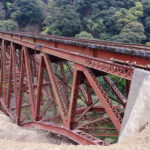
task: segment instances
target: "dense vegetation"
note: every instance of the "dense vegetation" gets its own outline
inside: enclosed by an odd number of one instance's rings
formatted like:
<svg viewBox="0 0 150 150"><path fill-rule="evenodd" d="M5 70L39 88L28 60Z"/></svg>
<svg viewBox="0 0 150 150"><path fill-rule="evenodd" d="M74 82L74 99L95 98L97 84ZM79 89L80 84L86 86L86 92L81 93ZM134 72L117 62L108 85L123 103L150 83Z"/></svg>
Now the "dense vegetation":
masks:
<svg viewBox="0 0 150 150"><path fill-rule="evenodd" d="M109 40L131 43L145 43L150 41L150 0L1 0L0 5L0 30L8 30L10 31L14 30L36 32L41 32L49 34L82 38Z"/></svg>

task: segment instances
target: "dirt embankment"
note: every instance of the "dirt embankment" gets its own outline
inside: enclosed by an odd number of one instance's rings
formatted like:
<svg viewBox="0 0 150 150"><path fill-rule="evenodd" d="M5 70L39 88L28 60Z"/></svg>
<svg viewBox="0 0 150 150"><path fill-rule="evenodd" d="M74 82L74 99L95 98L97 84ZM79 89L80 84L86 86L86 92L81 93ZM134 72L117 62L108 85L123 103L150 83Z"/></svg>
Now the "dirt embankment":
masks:
<svg viewBox="0 0 150 150"><path fill-rule="evenodd" d="M40 130L28 129L24 129L12 123L9 118L2 113L0 113L0 150L150 150L150 128L146 127L144 130L130 138L121 143L115 144L108 147L94 146L83 146L77 145L79 146L71 145L74 143L69 140L68 139L61 136L57 136L48 132L45 132Z"/></svg>

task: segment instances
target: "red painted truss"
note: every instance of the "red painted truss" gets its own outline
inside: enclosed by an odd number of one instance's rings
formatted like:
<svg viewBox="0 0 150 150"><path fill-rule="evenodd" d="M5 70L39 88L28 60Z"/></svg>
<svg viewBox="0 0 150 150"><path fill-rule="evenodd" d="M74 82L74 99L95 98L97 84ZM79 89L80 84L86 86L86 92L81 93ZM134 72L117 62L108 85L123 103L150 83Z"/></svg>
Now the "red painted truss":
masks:
<svg viewBox="0 0 150 150"><path fill-rule="evenodd" d="M0 109L6 113L17 124L24 127L33 127L38 128L66 136L78 143L89 145L91 144L96 145L109 145L103 141L104 137L118 136L120 130L129 90L130 81L132 77L134 67L123 64L120 64L94 57L60 49L46 46L43 45L38 47L36 43L32 42L15 39L13 38L1 37L1 45L0 58L1 62L0 67ZM124 84L122 89L118 89L118 83L122 80Z"/></svg>

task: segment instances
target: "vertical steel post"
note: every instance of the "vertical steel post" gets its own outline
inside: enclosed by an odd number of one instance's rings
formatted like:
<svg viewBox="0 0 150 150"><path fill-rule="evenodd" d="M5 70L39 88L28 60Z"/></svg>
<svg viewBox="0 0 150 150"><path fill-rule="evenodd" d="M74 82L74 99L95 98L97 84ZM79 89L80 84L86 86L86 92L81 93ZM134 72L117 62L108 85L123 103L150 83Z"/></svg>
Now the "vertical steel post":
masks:
<svg viewBox="0 0 150 150"><path fill-rule="evenodd" d="M16 71L17 73L17 69L16 66L17 68L16 60L17 62L16 57L16 51L13 43L11 41L11 46L13 61L13 73L14 87L14 96L15 100L16 114L18 110L17 106L18 106L17 102L18 104L18 89L17 80L17 76Z"/></svg>
<svg viewBox="0 0 150 150"><path fill-rule="evenodd" d="M9 74L8 88L7 99L7 109L11 108L10 107L10 99L12 84L12 80L11 82L12 78L12 66L13 68L12 61L13 61L12 58L12 49L10 49L10 61Z"/></svg>
<svg viewBox="0 0 150 150"><path fill-rule="evenodd" d="M76 125L75 120L76 108L79 91L79 88L81 80L81 72L77 70L76 71L76 66L74 67L73 80L71 94L69 109L68 120L68 128L72 130L73 129L74 129Z"/></svg>
<svg viewBox="0 0 150 150"><path fill-rule="evenodd" d="M92 105L93 101L92 103L92 93L88 80L86 84L87 90L88 102L88 106Z"/></svg>
<svg viewBox="0 0 150 150"><path fill-rule="evenodd" d="M42 91L43 77L45 63L44 65L44 59L42 55L40 57L40 62L39 71L38 78L37 93L36 99L35 112L35 116L34 120L37 121L39 120L40 112L40 105L42 97Z"/></svg>
<svg viewBox="0 0 150 150"><path fill-rule="evenodd" d="M23 85L24 71L24 65L25 61L24 54L23 49L24 51L24 47L22 47L21 63L20 73L19 84L19 93L18 104L17 102L18 106L17 105L18 110L16 116L16 122L19 126L20 125L21 117L21 113L22 99L23 89Z"/></svg>
<svg viewBox="0 0 150 150"><path fill-rule="evenodd" d="M2 93L3 88L2 90L3 80L3 54L1 50L1 68L0 72L1 70L0 74L1 72L0 85L0 96L1 98L3 91Z"/></svg>
<svg viewBox="0 0 150 150"><path fill-rule="evenodd" d="M6 80L6 47L5 42L6 41L2 40L2 50L3 64L3 93L4 105L6 105L7 101L6 102L7 96L6 98L7 93L5 92L7 92L6 89L6 83L7 85Z"/></svg>
<svg viewBox="0 0 150 150"><path fill-rule="evenodd" d="M68 90L66 84L66 79L64 66L63 62L61 62L59 63L62 76L62 78L64 85L64 89L66 100L66 105L69 106L68 94Z"/></svg>
<svg viewBox="0 0 150 150"><path fill-rule="evenodd" d="M127 80L126 81L126 96L128 97L130 89L131 81Z"/></svg>
<svg viewBox="0 0 150 150"><path fill-rule="evenodd" d="M31 65L30 61L29 52L28 54L28 50L25 46L23 49L24 49L23 52L24 50L25 62L26 70L28 82L28 85L30 97L31 102L32 116L34 119L35 115L35 97L33 85L32 74L31 68L30 63Z"/></svg>

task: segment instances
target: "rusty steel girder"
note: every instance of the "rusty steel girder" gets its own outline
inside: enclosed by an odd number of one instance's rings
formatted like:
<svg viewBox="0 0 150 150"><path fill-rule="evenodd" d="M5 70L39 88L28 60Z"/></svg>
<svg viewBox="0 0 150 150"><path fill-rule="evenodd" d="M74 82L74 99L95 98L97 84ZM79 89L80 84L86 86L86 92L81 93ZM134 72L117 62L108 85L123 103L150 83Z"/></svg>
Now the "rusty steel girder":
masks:
<svg viewBox="0 0 150 150"><path fill-rule="evenodd" d="M1 49L0 52L0 110L4 111L15 123L23 127L33 127L38 128L66 136L71 139L80 144L107 145L109 145L99 138L99 136L118 136L120 130L123 117L124 109L126 105L130 82L132 78L134 67L123 64L114 63L114 62L75 52L62 49L56 44L55 47L48 46L42 43L38 45L34 42L34 38L30 37L30 40L23 40L22 37L18 38L19 34L16 38L15 35L9 36L4 34L0 34ZM126 81L126 92L124 96L117 86L116 81L112 80L110 75L116 76L122 78ZM117 101L109 97L108 90L112 92L116 96ZM104 83L109 87L105 89Z"/></svg>

